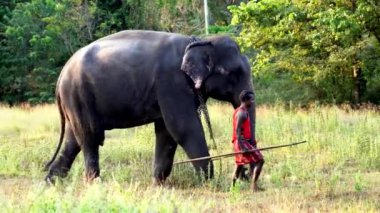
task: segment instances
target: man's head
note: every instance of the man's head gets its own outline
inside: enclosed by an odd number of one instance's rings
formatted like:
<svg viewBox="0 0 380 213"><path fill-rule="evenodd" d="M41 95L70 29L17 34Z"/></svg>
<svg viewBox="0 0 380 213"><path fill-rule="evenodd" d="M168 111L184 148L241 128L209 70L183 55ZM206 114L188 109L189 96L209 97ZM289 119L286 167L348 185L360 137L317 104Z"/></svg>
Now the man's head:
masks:
<svg viewBox="0 0 380 213"><path fill-rule="evenodd" d="M254 100L254 93L252 91L246 90L244 90L240 93L239 98L240 100L242 104L244 104L248 109L251 106Z"/></svg>

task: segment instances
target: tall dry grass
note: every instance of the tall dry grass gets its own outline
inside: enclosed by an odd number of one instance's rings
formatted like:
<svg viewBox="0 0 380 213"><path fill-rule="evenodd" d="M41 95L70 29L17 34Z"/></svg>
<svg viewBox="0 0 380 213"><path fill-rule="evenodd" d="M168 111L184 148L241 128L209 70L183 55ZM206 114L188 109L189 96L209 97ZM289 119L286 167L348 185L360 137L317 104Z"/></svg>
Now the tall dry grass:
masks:
<svg viewBox="0 0 380 213"><path fill-rule="evenodd" d="M68 177L53 187L46 186L43 180L45 174L42 170L44 163L49 160L57 144L59 135L59 121L57 109L52 104L43 106L14 108L0 107L0 205L3 212L179 212L302 212L307 211L356 212L380 212L380 117L379 112L373 109L354 110L332 106L315 106L307 110L294 108L288 109L282 105L272 106L259 106L257 113L257 136L260 147L290 143L307 139L307 144L265 152L266 161L260 184L267 190L257 193L252 193L248 182L239 182L235 188L231 188L231 173L234 166L233 157L214 162L216 174L214 180L204 181L195 175L192 166L188 164L175 166L165 188L152 186L152 159L154 147L154 137L153 124L131 129L110 131L106 133L106 141L100 152L101 182L87 183L83 182L83 155L78 156ZM231 117L233 109L228 105L215 102L209 105L209 110L216 140L217 147L210 150L212 155L231 152ZM175 157L176 161L187 158L180 147ZM205 128L208 143L212 146Z"/></svg>

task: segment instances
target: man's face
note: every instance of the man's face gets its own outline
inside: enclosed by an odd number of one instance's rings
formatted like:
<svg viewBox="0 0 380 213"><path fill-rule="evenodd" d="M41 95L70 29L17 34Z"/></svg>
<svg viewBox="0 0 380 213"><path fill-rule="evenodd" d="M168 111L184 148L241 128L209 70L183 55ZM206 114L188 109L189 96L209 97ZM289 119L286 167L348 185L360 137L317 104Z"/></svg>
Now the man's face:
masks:
<svg viewBox="0 0 380 213"><path fill-rule="evenodd" d="M250 95L250 98L244 102L247 108L251 107L254 101L254 99L252 95Z"/></svg>

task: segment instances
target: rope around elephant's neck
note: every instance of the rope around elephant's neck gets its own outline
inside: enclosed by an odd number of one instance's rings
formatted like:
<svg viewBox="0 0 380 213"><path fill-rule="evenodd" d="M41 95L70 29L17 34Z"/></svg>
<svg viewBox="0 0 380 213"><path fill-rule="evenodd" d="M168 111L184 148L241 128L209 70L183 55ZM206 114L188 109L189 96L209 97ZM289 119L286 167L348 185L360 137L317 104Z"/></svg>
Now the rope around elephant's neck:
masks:
<svg viewBox="0 0 380 213"><path fill-rule="evenodd" d="M210 139L211 139L213 144L213 148L215 148L218 155L222 154L220 152L220 151L217 146L214 138L211 124L210 117L208 111L207 106L204 100L200 91L198 89L197 93L200 104L197 111L198 111L198 113L201 121L201 115L203 110L203 114L204 114L207 126L208 126ZM219 159L219 171L218 182L222 181L223 177L222 176L223 164L221 159ZM211 170L211 160L209 165L210 167Z"/></svg>
<svg viewBox="0 0 380 213"><path fill-rule="evenodd" d="M209 115L208 111L207 106L202 96L201 92L198 91L198 94L197 94L200 104L197 110L200 118L201 120L201 118L202 111L205 117L205 120L208 127L210 139L212 140L213 144L213 149L214 147L217 151L218 150L213 134L213 132Z"/></svg>

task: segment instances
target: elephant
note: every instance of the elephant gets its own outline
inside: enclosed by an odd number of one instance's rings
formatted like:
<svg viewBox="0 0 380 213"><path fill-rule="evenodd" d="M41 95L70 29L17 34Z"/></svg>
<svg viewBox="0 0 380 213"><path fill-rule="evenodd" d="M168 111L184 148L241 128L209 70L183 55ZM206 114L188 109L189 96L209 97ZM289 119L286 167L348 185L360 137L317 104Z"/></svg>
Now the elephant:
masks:
<svg viewBox="0 0 380 213"><path fill-rule="evenodd" d="M85 177L90 180L100 176L99 159L99 146L103 145L106 130L128 128L153 123L156 137L153 164L153 180L163 184L171 172L175 153L178 145L182 147L189 159L210 156L200 118L197 112L200 103L198 95L202 96L205 101L210 98L230 102L235 109L240 105L239 95L242 90L254 90L249 62L246 56L242 54L237 43L228 36L212 36L201 38L173 33L141 30L126 30L98 39L74 53L64 66L57 81L55 94L60 116L61 131L58 145L52 158L45 168L47 172L46 181L53 181L58 177L66 177L78 153L83 150L85 165ZM198 173L204 173L207 178L212 178L214 170L212 160L194 161L193 166ZM252 121L251 130L255 133L255 105L249 113ZM251 134L254 141L255 134Z"/></svg>

